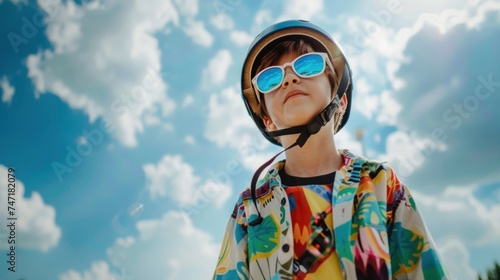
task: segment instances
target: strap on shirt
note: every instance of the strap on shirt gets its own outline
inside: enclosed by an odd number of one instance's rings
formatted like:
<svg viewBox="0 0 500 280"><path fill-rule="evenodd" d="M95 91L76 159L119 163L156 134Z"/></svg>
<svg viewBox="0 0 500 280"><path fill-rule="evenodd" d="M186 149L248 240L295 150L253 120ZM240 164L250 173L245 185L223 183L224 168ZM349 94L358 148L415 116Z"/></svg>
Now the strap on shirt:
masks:
<svg viewBox="0 0 500 280"><path fill-rule="evenodd" d="M334 238L332 231L328 227L325 222L325 218L332 212L332 205L329 205L324 211L315 215L311 219L311 228L313 229L313 233L309 239L305 250L298 259L294 258L293 263L293 272L297 277L297 279L304 279L308 272L309 272L316 268L319 260L328 257L333 252Z"/></svg>

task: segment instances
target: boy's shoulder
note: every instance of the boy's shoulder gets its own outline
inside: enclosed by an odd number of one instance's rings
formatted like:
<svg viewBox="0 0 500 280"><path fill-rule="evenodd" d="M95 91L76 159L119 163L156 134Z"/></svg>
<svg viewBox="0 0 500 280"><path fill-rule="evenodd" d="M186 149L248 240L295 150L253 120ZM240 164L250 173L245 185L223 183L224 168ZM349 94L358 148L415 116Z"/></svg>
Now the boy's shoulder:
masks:
<svg viewBox="0 0 500 280"><path fill-rule="evenodd" d="M284 167L284 160L277 162L268 169L263 177L257 181L255 193L257 198L265 197L270 193L273 188L279 186L280 184L278 177L279 170ZM250 185L248 185L241 193L239 197L240 201L246 200L252 198Z"/></svg>
<svg viewBox="0 0 500 280"><path fill-rule="evenodd" d="M341 153L344 158L344 166L360 165L367 168L377 166L382 166L386 168L388 167L387 162L388 161L384 161L373 159L369 159L363 156L356 154L353 152L347 149L339 149L340 154Z"/></svg>
<svg viewBox="0 0 500 280"><path fill-rule="evenodd" d="M260 198L265 196L269 194L270 193L272 189L270 183L271 180L268 180L257 186L255 192L256 198ZM240 196L240 200L247 200L252 198L250 186L248 186L241 192Z"/></svg>
<svg viewBox="0 0 500 280"><path fill-rule="evenodd" d="M381 172L381 171L386 172L392 172L392 168L387 161L378 160L374 159L369 159L363 156L358 155L346 149L343 149L338 151L343 155L344 159L344 165L342 169L346 172L350 174L356 169L359 169L360 172L368 173L371 177L373 177Z"/></svg>

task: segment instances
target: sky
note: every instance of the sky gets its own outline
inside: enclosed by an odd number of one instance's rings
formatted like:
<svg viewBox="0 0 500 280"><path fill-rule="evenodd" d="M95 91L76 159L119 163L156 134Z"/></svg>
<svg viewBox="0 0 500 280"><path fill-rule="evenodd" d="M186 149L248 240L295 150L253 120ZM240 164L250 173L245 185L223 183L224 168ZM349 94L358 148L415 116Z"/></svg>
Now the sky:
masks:
<svg viewBox="0 0 500 280"><path fill-rule="evenodd" d="M0 0L0 221L0 279L112 280L127 279L209 279L213 273L225 227L239 194L249 183L254 170L281 149L264 139L248 115L242 101L239 81L243 61L252 39L266 27L286 19L306 19L322 27L342 45L352 69L354 85L351 115L347 126L335 136L337 146L376 160L387 161L412 191L446 266L456 279L475 279L500 259L500 128L500 70L498 59L500 44L500 2L488 0L451 0L435 1L383 0L339 2L315 0L304 1L182 0L118 1ZM15 240L15 272L9 271L10 245L8 240ZM8 195L8 181L15 184L15 194ZM15 217L15 229L11 232L8 217ZM362 141L355 138L358 129L363 129Z"/></svg>

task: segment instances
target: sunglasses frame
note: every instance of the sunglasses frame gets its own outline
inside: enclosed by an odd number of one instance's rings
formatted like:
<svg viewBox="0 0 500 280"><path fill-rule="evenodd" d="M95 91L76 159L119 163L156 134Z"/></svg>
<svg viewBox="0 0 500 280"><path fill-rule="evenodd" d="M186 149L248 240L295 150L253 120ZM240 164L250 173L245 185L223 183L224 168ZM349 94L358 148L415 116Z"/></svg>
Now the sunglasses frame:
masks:
<svg viewBox="0 0 500 280"><path fill-rule="evenodd" d="M268 67L262 70L252 79L252 83L255 89L256 97L259 104L260 102L260 93L265 94L271 92L280 87L283 82L285 75L285 68L290 66L295 74L301 78L312 78L320 75L324 73L327 65L334 72L334 68L329 58L327 53L323 52L310 52L301 55L296 58L292 61L279 66L276 65ZM294 65L296 61L304 57L312 54L316 54L321 56L323 60L323 69L319 73L308 76L304 76L297 73ZM257 80L260 75L271 68L277 68L281 69L282 75L282 79L280 84L270 90L266 91L260 91L260 90L257 84Z"/></svg>

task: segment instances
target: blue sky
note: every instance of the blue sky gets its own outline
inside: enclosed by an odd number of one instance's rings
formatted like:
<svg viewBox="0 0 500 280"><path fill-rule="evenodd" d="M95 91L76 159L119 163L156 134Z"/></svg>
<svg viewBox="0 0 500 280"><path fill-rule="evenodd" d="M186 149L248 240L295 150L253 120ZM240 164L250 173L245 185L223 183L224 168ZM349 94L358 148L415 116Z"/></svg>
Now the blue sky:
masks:
<svg viewBox="0 0 500 280"><path fill-rule="evenodd" d="M16 179L16 273L6 271L7 227L0 227L0 279L57 279L61 280L98 279L205 279L210 277L216 261L225 225L238 195L250 181L254 169L281 149L266 142L254 126L241 101L239 82L242 63L251 40L264 28L281 20L298 18L310 20L332 34L343 46L354 74L353 107L349 123L335 138L338 146L362 154L362 145L355 137L356 129L364 129L363 144L368 158L387 160L410 187L450 271L459 279L473 279L500 258L500 155L499 136L500 73L498 58L500 22L498 1L436 1L380 0L341 4L318 0L300 1L181 0L119 1L0 0L0 132L0 220L6 224L8 168L14 168Z"/></svg>

